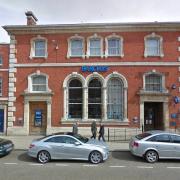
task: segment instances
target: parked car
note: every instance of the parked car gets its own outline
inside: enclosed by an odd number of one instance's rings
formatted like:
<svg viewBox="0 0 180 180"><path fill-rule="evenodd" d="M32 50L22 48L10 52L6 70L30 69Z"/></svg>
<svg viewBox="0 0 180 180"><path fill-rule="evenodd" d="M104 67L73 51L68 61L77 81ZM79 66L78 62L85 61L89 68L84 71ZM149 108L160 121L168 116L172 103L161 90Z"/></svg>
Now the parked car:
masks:
<svg viewBox="0 0 180 180"><path fill-rule="evenodd" d="M0 156L3 156L9 153L13 150L14 146L13 142L9 140L1 138L0 139Z"/></svg>
<svg viewBox="0 0 180 180"><path fill-rule="evenodd" d="M159 160L157 159L180 159L180 135L166 132L162 131L147 131L132 138L129 144L129 148L130 150L133 155L145 158L149 163L153 163L157 161Z"/></svg>
<svg viewBox="0 0 180 180"><path fill-rule="evenodd" d="M84 160L88 160L92 163L97 164L107 159L109 155L109 150L106 144L106 143L98 141L99 140L89 139L80 135L74 135L71 133L56 133L58 134L53 134L33 141L30 145L28 151L28 155L35 158L41 163L46 163L51 160L55 159L59 159Z"/></svg>

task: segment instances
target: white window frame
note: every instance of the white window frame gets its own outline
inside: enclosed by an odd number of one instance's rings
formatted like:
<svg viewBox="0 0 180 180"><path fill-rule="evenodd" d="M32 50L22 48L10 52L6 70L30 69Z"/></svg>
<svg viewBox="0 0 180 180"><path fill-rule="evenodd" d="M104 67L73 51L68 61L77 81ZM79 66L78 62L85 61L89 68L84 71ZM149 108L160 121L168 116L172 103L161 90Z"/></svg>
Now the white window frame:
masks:
<svg viewBox="0 0 180 180"><path fill-rule="evenodd" d="M102 37L97 35L98 34L94 34L94 35L87 38L87 50L86 54L87 58L92 57L99 57L103 58L103 38ZM91 55L90 52L90 41L94 39L95 41L96 39L100 40L100 55Z"/></svg>
<svg viewBox="0 0 180 180"><path fill-rule="evenodd" d="M48 41L47 38L43 37L39 35L38 36L31 39L30 43L31 47L30 54L30 59L37 58L43 58L47 59L48 55L47 49L47 45ZM39 40L41 41L45 41L45 55L43 56L36 56L35 53L35 42Z"/></svg>
<svg viewBox="0 0 180 180"><path fill-rule="evenodd" d="M67 58L76 57L82 57L84 60L85 56L85 42L84 37L80 36L76 34L75 35L70 37L69 39L68 37L68 45ZM71 44L72 40L81 40L82 42L82 49L83 47L82 51L82 55L72 55L71 50Z"/></svg>
<svg viewBox="0 0 180 180"><path fill-rule="evenodd" d="M151 34L144 37L144 44L145 48L144 49L144 57L162 57L160 58L164 57L163 48L163 40L162 36L158 35L154 33ZM148 40L150 39L154 39L159 41L159 50L158 48L159 53L156 55L149 55L148 52Z"/></svg>
<svg viewBox="0 0 180 180"><path fill-rule="evenodd" d="M37 72L29 75L28 78L28 90L27 88L26 92L35 93L42 93L53 92L49 89L48 85L48 81L49 77L47 74L42 73L38 71ZM45 76L46 78L46 91L33 91L32 82L33 77L35 77L36 76Z"/></svg>
<svg viewBox="0 0 180 180"><path fill-rule="evenodd" d="M3 79L4 78L0 77L0 96L4 95L3 94Z"/></svg>
<svg viewBox="0 0 180 180"><path fill-rule="evenodd" d="M105 39L105 46L106 44L105 49L105 55L106 59L108 57L124 57L123 48L123 37L115 34L114 34L107 36ZM120 50L120 54L114 55L112 55L108 53L109 45L108 41L112 39L116 39L120 41L119 46Z"/></svg>

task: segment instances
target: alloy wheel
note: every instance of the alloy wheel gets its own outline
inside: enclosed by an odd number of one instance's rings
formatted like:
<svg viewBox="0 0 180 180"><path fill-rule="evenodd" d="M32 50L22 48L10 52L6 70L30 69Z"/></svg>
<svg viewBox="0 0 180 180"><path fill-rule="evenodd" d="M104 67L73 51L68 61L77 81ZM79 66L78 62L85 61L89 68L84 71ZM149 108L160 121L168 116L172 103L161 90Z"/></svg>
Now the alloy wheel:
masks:
<svg viewBox="0 0 180 180"><path fill-rule="evenodd" d="M150 151L146 152L146 156L145 154L146 159L149 163L153 163L157 161L158 160L158 156L157 152L153 150L148 150Z"/></svg>
<svg viewBox="0 0 180 180"><path fill-rule="evenodd" d="M38 161L41 163L45 163L49 162L50 158L50 156L49 152L45 151L40 151L38 154Z"/></svg>
<svg viewBox="0 0 180 180"><path fill-rule="evenodd" d="M96 164L100 163L102 161L102 157L101 153L97 151L93 151L92 153L91 151L90 157L91 158L89 158L91 163Z"/></svg>

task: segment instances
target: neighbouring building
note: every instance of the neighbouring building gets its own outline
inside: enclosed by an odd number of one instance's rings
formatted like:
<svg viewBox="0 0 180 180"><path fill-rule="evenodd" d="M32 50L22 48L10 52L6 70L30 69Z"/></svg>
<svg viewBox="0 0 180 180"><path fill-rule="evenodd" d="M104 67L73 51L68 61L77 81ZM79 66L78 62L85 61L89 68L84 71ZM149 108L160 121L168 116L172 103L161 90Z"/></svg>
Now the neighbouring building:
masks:
<svg viewBox="0 0 180 180"><path fill-rule="evenodd" d="M0 99L1 107L4 111L4 127L8 135L12 134L48 134L60 131L71 131L73 122L79 120L79 131L83 134L90 134L90 125L93 120L102 121L106 128L144 128L144 130L157 129L169 130L180 127L180 97L180 22L175 22L129 23L80 24L40 25L36 25L37 19L31 11L26 12L27 20L27 25L10 25L2 27L7 31L10 36L9 55L9 70L7 73L7 63L5 67L8 50L2 51L5 53L1 64L4 69L1 69L0 73L4 79L0 82L0 87L8 76L8 93L3 89L7 87L6 82L1 89L5 94Z"/></svg>

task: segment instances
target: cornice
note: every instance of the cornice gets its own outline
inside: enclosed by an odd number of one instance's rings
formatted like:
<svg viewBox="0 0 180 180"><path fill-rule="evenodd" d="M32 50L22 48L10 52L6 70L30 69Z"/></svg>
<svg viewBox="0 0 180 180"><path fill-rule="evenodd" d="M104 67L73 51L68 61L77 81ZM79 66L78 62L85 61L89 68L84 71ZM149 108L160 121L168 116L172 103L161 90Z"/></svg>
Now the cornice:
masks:
<svg viewBox="0 0 180 180"><path fill-rule="evenodd" d="M69 33L94 32L110 32L108 31L115 32L127 32L148 31L180 31L180 22L146 22L144 23L102 23L72 24L61 24L41 25L34 25L30 26L24 25L13 25L3 26L4 29L10 34L39 34L41 33L46 34L53 33L51 34L62 33Z"/></svg>

